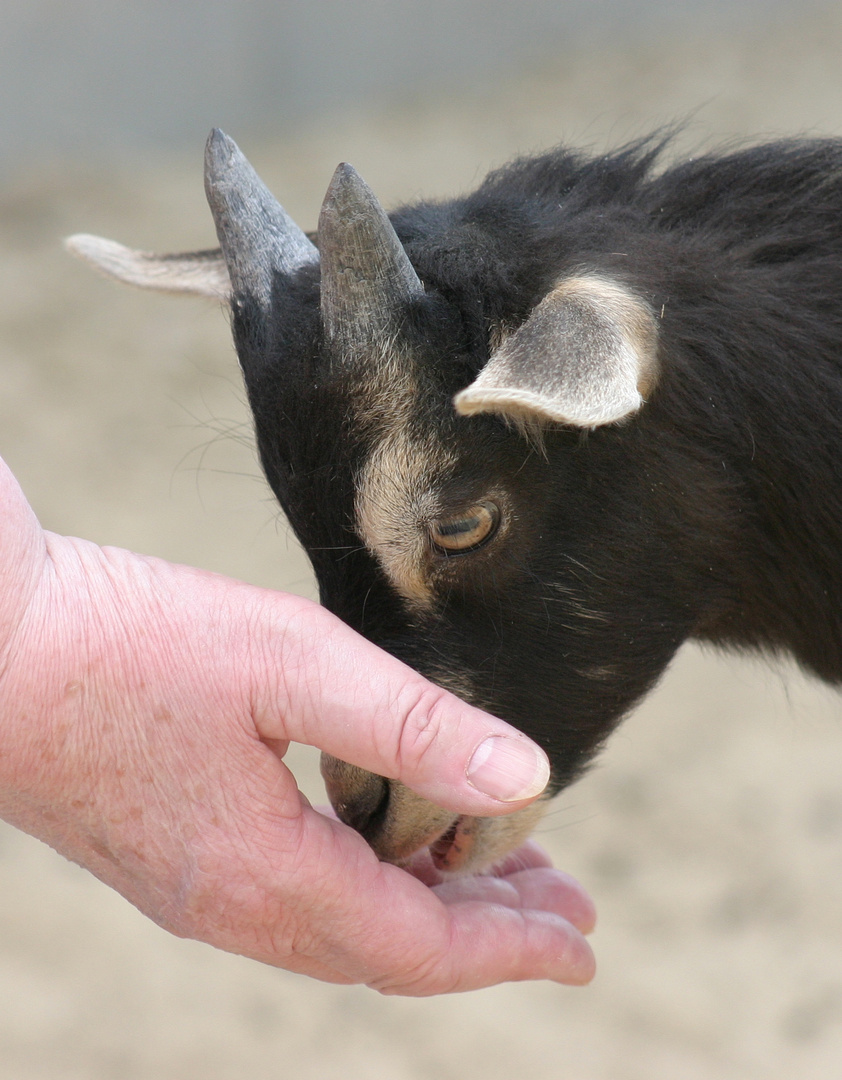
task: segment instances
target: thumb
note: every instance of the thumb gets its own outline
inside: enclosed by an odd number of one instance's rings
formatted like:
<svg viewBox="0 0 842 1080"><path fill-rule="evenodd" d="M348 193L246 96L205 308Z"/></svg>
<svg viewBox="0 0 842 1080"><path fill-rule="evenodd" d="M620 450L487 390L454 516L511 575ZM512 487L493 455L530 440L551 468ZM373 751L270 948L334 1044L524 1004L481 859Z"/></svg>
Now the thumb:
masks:
<svg viewBox="0 0 842 1080"><path fill-rule="evenodd" d="M509 813L537 797L545 788L551 772L545 752L517 730L427 681L421 675L360 636L321 606L295 597L264 593L269 620L257 619L250 625L250 645L255 662L253 700L263 700L255 715L261 737L310 744L354 765L402 782L424 797L455 812L485 816ZM272 607L285 601L281 646L279 652L277 612ZM272 699L266 699L266 687L272 687Z"/></svg>

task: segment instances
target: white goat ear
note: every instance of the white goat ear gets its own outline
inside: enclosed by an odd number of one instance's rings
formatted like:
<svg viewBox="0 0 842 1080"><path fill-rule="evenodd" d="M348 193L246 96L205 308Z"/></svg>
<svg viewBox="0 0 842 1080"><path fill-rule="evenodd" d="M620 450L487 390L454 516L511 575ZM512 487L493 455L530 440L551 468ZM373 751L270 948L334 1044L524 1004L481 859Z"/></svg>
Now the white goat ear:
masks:
<svg viewBox="0 0 842 1080"><path fill-rule="evenodd" d="M227 268L220 250L205 251L161 256L128 248L112 240L85 234L78 234L65 239L65 248L108 276L135 286L159 291L200 295L228 301L231 294L231 284Z"/></svg>
<svg viewBox="0 0 842 1080"><path fill-rule="evenodd" d="M622 420L638 410L657 380L657 323L648 305L622 284L600 276L584 274L562 280L535 308L526 321L501 344L473 383L454 397L454 403L459 414L497 413L519 424L532 425L549 421L581 427L594 427Z"/></svg>

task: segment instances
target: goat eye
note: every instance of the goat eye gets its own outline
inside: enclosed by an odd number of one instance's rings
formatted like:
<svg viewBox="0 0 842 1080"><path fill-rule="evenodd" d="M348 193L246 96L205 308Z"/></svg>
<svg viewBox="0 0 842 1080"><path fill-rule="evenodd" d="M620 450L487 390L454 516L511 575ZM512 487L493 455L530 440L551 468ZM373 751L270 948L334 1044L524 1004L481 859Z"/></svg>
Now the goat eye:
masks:
<svg viewBox="0 0 842 1080"><path fill-rule="evenodd" d="M446 556L465 553L476 550L492 538L498 528L500 517L500 510L494 503L486 501L476 504L465 513L439 519L430 523L428 527L431 540L435 548L442 554Z"/></svg>

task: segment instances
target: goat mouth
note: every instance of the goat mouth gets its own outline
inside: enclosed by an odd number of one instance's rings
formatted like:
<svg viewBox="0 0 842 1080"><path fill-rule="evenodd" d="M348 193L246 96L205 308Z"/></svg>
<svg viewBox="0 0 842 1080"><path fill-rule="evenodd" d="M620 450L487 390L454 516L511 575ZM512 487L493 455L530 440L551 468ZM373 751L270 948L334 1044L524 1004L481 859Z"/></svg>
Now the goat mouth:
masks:
<svg viewBox="0 0 842 1080"><path fill-rule="evenodd" d="M457 818L443 834L429 845L430 854L435 867L440 871L453 873L461 869L469 858L475 841L478 823L478 818L463 815Z"/></svg>

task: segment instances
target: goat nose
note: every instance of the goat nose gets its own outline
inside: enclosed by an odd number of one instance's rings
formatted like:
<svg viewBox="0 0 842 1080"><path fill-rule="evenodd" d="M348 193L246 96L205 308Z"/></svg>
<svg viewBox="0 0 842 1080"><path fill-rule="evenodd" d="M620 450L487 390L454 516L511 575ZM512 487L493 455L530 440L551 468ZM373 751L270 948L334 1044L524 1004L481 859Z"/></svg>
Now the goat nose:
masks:
<svg viewBox="0 0 842 1080"><path fill-rule="evenodd" d="M321 754L321 770L330 802L340 820L355 829L365 838L370 841L382 825L386 814L389 798L389 782L385 778L348 764L327 754Z"/></svg>
<svg viewBox="0 0 842 1080"><path fill-rule="evenodd" d="M380 860L402 865L414 854L438 838L453 825L457 815L427 801L397 781L387 779L324 754L321 760L321 769L331 803L339 819L359 832Z"/></svg>

